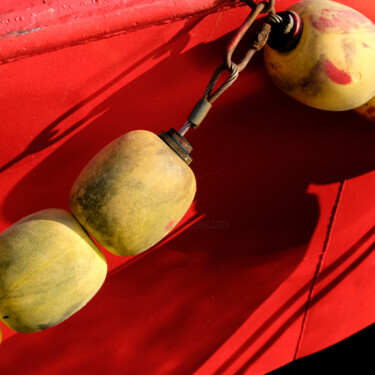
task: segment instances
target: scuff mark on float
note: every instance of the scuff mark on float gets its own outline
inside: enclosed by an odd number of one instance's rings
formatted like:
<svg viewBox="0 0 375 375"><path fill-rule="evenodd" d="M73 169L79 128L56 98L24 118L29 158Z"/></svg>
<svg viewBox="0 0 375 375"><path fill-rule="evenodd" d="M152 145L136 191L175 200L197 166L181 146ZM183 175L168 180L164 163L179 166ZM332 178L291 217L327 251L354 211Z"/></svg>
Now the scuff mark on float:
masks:
<svg viewBox="0 0 375 375"><path fill-rule="evenodd" d="M165 228L165 233L169 233L173 228L175 225L175 223L172 219L167 225Z"/></svg>
<svg viewBox="0 0 375 375"><path fill-rule="evenodd" d="M343 85L349 84L353 81L352 80L351 76L346 72L336 67L330 60L326 60L325 64L324 65L324 69L325 73L329 79L335 83Z"/></svg>

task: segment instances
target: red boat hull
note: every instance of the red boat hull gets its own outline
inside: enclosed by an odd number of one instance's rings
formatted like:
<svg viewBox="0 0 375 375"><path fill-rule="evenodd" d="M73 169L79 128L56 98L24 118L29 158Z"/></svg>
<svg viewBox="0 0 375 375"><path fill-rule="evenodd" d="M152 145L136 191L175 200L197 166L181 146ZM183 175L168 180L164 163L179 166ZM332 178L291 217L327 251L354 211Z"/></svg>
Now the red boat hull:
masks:
<svg viewBox="0 0 375 375"><path fill-rule="evenodd" d="M104 286L88 305L64 323L37 334L16 334L3 326L3 341L0 347L0 372L10 374L154 374L261 374L332 345L373 323L375 314L374 244L375 236L375 181L374 126L352 112L332 113L309 108L288 97L276 88L267 77L260 52L231 88L219 99L199 129L189 131L187 138L194 148L192 168L196 174L198 189L194 204L176 229L158 245L142 254L129 258L116 257L103 249L111 270ZM145 1L139 9L131 2L109 2L118 7L109 9L103 1L96 13L72 11L48 19L40 18L34 32L20 33L28 27L2 30L1 48L0 178L1 230L30 213L49 207L68 208L69 191L79 172L96 153L115 138L131 130L146 129L159 133L172 127L178 129L202 94L213 71L219 64L232 31L239 26L250 10L246 7L224 8L228 3L207 1L175 4L166 0L159 3ZM5 2L0 7L2 20L19 12L25 21L39 4L35 1ZM375 6L366 1L341 0L374 20ZM45 1L43 10L47 11L65 3ZM127 25L117 22L116 13L127 14ZM292 1L276 1L277 10L284 10ZM131 7L143 22L131 22ZM78 8L81 1L72 1Z"/></svg>

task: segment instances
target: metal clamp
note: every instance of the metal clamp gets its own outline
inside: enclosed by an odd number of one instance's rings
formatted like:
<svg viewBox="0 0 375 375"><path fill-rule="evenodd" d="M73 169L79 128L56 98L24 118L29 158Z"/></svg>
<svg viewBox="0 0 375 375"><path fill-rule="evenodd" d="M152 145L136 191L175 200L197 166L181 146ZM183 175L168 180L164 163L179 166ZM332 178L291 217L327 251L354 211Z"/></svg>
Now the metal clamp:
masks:
<svg viewBox="0 0 375 375"><path fill-rule="evenodd" d="M252 9L251 13L248 16L240 27L236 32L227 46L226 53L224 61L226 66L229 71L232 64L232 57L235 50L242 39L260 13L264 13L268 12L273 11L274 0L269 1L271 2L263 2L256 4L252 1L253 6L249 4ZM254 49L253 45L251 43L249 48L242 59L237 65L240 72L247 66L254 54L258 49ZM267 40L269 32L266 34L262 33L262 48ZM258 35L259 31L255 34Z"/></svg>

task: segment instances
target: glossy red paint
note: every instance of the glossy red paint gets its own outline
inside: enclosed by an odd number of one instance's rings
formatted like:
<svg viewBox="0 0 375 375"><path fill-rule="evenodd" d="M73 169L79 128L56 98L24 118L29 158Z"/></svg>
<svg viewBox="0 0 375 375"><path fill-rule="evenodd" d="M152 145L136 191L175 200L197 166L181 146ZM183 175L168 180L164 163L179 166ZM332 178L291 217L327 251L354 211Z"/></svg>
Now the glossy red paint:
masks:
<svg viewBox="0 0 375 375"><path fill-rule="evenodd" d="M177 21L193 15L212 13L223 10L229 6L244 5L238 1L224 0L184 0L176 1L162 0L158 1L142 0L68 0L33 0L29 1L19 0L14 3L0 2L0 64L62 48L124 33L144 27Z"/></svg>
<svg viewBox="0 0 375 375"><path fill-rule="evenodd" d="M29 375L126 373L162 375L169 374L262 374L304 355L323 349L374 322L375 304L375 281L372 277L374 265L375 181L373 144L375 126L352 113L331 113L308 108L280 92L268 79L260 53L231 88L218 100L199 129L188 131L187 138L194 148L192 168L197 176L198 191L195 201L182 222L161 242L147 252L131 258L116 257L103 249L109 263L110 273L101 291L85 308L64 323L37 334L15 334L3 326L3 342L0 347L0 373ZM130 130L147 129L158 133L171 127L179 128L204 90L214 68L219 64L232 30L241 24L248 12L246 8L237 8L230 11L199 15L170 23L146 27L121 35L34 56L1 66L0 159L0 228L4 229L25 215L47 207L68 208L68 194L73 181L88 160L110 141ZM375 20L375 8L366 1L343 1ZM3 7L22 9L23 2L5 1ZM292 1L276 1L279 10L285 9ZM30 0L28 4L36 6L41 2ZM64 26L69 29L71 19Z"/></svg>

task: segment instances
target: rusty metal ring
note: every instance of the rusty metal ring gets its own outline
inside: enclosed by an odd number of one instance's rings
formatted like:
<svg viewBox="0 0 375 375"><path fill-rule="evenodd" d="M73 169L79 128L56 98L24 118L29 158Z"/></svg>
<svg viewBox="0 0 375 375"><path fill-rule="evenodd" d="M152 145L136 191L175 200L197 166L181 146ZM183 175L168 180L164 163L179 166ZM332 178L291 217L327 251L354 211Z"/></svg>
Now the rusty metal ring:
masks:
<svg viewBox="0 0 375 375"><path fill-rule="evenodd" d="M264 1L257 3L253 0L245 0L246 3L253 9L254 9L260 4L264 4L264 8L262 9L261 13L267 13L271 12L274 8L275 2L275 0Z"/></svg>

